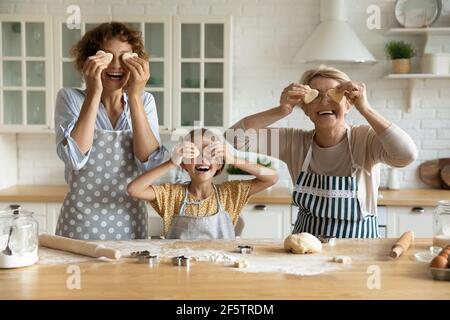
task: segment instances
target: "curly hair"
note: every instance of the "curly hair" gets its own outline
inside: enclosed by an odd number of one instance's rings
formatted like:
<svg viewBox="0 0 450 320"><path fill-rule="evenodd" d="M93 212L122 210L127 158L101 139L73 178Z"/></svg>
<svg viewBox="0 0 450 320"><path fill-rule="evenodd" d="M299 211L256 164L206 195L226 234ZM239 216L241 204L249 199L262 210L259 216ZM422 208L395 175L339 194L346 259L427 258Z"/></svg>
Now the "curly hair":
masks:
<svg viewBox="0 0 450 320"><path fill-rule="evenodd" d="M84 64L88 57L96 54L96 53L106 41L116 38L128 43L131 45L133 52L137 53L140 58L146 59L150 58L144 50L141 32L131 28L126 24L118 22L109 22L107 23L103 23L87 32L84 35L70 50L71 56L75 58L75 67L80 72L82 71Z"/></svg>

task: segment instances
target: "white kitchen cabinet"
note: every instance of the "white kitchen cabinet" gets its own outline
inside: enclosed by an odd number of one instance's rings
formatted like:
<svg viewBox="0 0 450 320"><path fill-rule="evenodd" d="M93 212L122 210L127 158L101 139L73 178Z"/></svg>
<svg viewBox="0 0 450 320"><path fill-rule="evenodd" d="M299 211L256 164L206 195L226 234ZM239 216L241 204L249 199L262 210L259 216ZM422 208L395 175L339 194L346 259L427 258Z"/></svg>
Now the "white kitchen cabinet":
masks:
<svg viewBox="0 0 450 320"><path fill-rule="evenodd" d="M173 27L174 31L174 41L173 64L174 69L173 98L174 128L195 126L200 127L221 128L228 127L230 123L231 83L231 54L232 50L231 41L231 17L218 17L174 17Z"/></svg>
<svg viewBox="0 0 450 320"><path fill-rule="evenodd" d="M148 231L149 237L159 238L159 237L163 236L163 221L162 219L150 205L147 205L148 213L148 226L149 230Z"/></svg>
<svg viewBox="0 0 450 320"><path fill-rule="evenodd" d="M34 16L22 15L0 15L0 107L0 132L47 132L52 121L52 97L53 73L52 57L53 51L51 25L51 17L39 15Z"/></svg>
<svg viewBox="0 0 450 320"><path fill-rule="evenodd" d="M410 230L414 231L416 237L425 237L429 238L433 236L432 221L432 213L434 209L433 207L413 207L391 206L387 206L387 237L399 237L404 232Z"/></svg>
<svg viewBox="0 0 450 320"><path fill-rule="evenodd" d="M46 233L51 234L55 234L57 223L62 205L62 203L47 203L46 206L46 210L47 220L46 218L47 224Z"/></svg>
<svg viewBox="0 0 450 320"><path fill-rule="evenodd" d="M240 238L256 239L254 238L284 239L291 231L291 205L254 204L248 204L241 215L245 225Z"/></svg>
<svg viewBox="0 0 450 320"><path fill-rule="evenodd" d="M53 117L55 96L59 89L63 87L84 88L81 76L74 68L73 59L70 55L70 48L88 31L101 23L114 20L126 22L142 33L145 49L150 55L151 76L145 88L156 100L160 129L172 131L181 127L200 126L214 128L224 128L230 126L230 118L232 64L231 17L216 16L212 17L144 17L100 15L96 16L83 16L82 21L77 25L68 24L67 15L49 16L0 15L0 132L52 132L54 125Z"/></svg>

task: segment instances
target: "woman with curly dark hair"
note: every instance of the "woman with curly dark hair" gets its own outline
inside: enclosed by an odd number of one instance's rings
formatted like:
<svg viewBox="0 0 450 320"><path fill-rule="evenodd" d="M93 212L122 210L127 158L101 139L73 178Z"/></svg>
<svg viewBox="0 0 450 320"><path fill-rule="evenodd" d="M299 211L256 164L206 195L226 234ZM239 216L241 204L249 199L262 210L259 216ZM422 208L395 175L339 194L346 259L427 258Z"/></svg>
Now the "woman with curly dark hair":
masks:
<svg viewBox="0 0 450 320"><path fill-rule="evenodd" d="M65 164L65 178L70 188L65 198L58 221L56 234L72 238L91 240L111 240L148 238L147 213L144 203L130 197L127 193L128 182L138 175L139 171L145 171L159 164L163 159L165 149L161 145L158 129L158 122L155 100L144 88L150 76L148 56L144 51L141 34L122 23L112 22L102 24L87 32L71 51L77 68L84 78L86 89L64 88L58 92L55 110L56 143L58 156Z"/></svg>

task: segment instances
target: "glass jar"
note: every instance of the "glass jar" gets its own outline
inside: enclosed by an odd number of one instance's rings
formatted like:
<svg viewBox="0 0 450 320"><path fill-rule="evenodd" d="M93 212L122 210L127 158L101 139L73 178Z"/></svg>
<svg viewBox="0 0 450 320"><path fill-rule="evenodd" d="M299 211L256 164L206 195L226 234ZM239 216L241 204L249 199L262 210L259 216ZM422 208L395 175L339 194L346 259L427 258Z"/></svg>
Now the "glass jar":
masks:
<svg viewBox="0 0 450 320"><path fill-rule="evenodd" d="M433 230L434 236L433 241L433 245L439 247L444 248L450 245L450 200L441 200L443 201L438 201L438 205L435 210L433 214Z"/></svg>
<svg viewBox="0 0 450 320"><path fill-rule="evenodd" d="M10 268L21 267L31 265L38 261L38 222L33 216L33 212L29 211L23 210L17 205L11 205L8 209L0 211L0 268Z"/></svg>

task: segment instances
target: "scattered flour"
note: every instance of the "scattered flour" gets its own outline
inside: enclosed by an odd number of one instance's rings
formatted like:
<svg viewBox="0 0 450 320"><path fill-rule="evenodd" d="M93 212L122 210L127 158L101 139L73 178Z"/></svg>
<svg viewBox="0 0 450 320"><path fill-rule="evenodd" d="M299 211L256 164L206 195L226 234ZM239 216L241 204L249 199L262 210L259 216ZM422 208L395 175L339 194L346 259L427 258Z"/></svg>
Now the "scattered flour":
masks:
<svg viewBox="0 0 450 320"><path fill-rule="evenodd" d="M193 261L202 262L219 263L229 267L234 267L235 263L245 258L248 264L247 268L232 268L238 272L248 272L252 273L267 272L281 273L302 276L316 275L326 272L338 270L343 267L331 261L330 257L313 254L300 255L286 254L283 249L283 243L279 241L269 240L245 240L246 244L252 245L255 249L254 253L243 256L235 250L238 244L242 244L245 241L229 241L213 242L205 249L204 242L194 241L189 242L178 240L139 240L137 241L107 241L103 243L106 247L119 250L124 258L130 257L131 252L138 251L148 250L151 255L156 255L160 258L162 262L170 262L171 258L183 255L190 257ZM92 262L94 258L87 257L51 249L41 247L39 251L40 259L38 264L66 264L73 263ZM280 249L279 253L267 252L263 249L271 244L276 244ZM99 258L102 260L109 260L105 258ZM229 248L229 251L222 248Z"/></svg>

